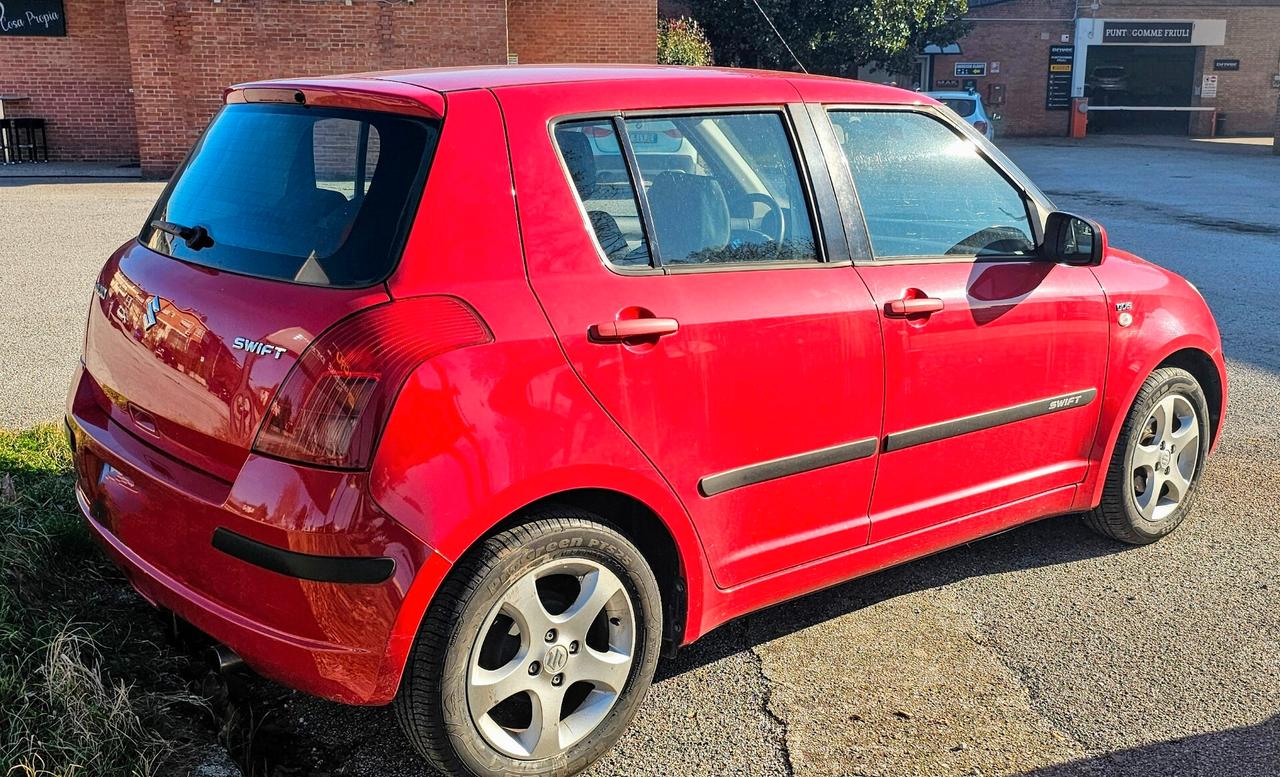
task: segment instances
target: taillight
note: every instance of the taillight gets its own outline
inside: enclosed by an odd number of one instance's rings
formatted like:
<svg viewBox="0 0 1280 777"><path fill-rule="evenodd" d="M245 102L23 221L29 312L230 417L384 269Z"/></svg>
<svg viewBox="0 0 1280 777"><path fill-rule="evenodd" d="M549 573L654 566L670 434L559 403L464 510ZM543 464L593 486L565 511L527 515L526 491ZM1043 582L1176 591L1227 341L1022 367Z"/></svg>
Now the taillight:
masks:
<svg viewBox="0 0 1280 777"><path fill-rule="evenodd" d="M360 469L369 465L380 433L404 381L423 361L456 349L491 342L492 335L476 313L464 303L452 297L434 296L394 302L362 311L339 322L312 342L287 376L268 409L253 446L255 452L296 461L339 468Z"/></svg>
<svg viewBox="0 0 1280 777"><path fill-rule="evenodd" d="M982 120L974 121L974 126L976 130L980 133L984 135L987 133L988 127L988 123Z"/></svg>

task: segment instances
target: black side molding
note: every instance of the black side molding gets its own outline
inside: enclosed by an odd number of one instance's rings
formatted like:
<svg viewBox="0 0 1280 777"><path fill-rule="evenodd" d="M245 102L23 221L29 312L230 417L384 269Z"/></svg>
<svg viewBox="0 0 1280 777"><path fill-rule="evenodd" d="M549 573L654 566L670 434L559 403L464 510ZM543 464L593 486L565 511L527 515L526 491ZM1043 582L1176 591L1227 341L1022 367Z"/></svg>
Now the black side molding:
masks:
<svg viewBox="0 0 1280 777"><path fill-rule="evenodd" d="M705 498L741 487L825 467L869 457L875 453L878 444L874 437L822 449L754 464L703 477L698 483L699 491Z"/></svg>
<svg viewBox="0 0 1280 777"><path fill-rule="evenodd" d="M937 423L887 435L884 445L884 452L889 452L1035 417L1090 404L1096 396L1097 389L1088 389Z"/></svg>
<svg viewBox="0 0 1280 777"><path fill-rule="evenodd" d="M310 581L355 584L372 584L384 582L394 571L394 560L386 557L340 557L305 554L279 548L254 540L219 526L213 533L212 544L215 549L253 565L281 574Z"/></svg>

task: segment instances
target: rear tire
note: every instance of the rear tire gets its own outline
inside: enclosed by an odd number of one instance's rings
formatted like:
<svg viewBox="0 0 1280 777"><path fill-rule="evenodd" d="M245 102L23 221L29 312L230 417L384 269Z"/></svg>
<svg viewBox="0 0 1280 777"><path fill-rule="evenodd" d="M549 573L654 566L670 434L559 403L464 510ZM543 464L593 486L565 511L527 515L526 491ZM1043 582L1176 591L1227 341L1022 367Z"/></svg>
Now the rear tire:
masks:
<svg viewBox="0 0 1280 777"><path fill-rule="evenodd" d="M463 775L568 775L583 770L612 747L632 718L652 682L661 643L662 607L657 580L637 548L598 516L570 507L539 511L526 522L491 537L456 564L429 608L411 652L394 706L399 723L412 744L438 771Z"/></svg>
<svg viewBox="0 0 1280 777"><path fill-rule="evenodd" d="M1149 544L1172 532L1184 519L1194 504L1210 441L1209 409L1202 389L1194 377L1185 370L1170 367L1155 370L1146 380L1137 395L1119 436L1106 477L1102 498L1098 507L1084 515L1085 524L1098 533L1130 544Z"/></svg>

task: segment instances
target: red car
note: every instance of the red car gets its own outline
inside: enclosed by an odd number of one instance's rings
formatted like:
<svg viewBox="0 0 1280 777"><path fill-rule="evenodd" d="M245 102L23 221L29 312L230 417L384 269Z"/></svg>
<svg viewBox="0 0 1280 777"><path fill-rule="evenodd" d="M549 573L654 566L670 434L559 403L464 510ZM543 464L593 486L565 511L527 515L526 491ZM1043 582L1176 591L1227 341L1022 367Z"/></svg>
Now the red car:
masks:
<svg viewBox="0 0 1280 777"><path fill-rule="evenodd" d="M352 704L394 704L409 739L441 771L464 774L567 774L584 768L610 747L640 705L659 658L741 614L1049 515L1082 512L1091 528L1128 543L1154 542L1184 520L1223 419L1227 390L1219 333L1201 294L1178 276L1110 246L1097 223L1063 213L982 136L919 93L837 79L748 71L643 67L497 67L374 74L239 85L163 194L143 230L106 261L93 296L82 363L67 405L79 500L89 525L143 596L207 632L263 675L311 693Z"/></svg>

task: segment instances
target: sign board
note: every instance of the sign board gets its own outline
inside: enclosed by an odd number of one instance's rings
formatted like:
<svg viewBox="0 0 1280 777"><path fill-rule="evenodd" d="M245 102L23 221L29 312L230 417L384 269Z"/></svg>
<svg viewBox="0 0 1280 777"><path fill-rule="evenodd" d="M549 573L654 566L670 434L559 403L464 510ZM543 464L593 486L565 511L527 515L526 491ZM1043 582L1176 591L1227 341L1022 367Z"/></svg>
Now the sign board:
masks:
<svg viewBox="0 0 1280 777"><path fill-rule="evenodd" d="M954 66L954 75L958 77L980 77L987 75L987 63L983 62L978 63L972 62L957 62Z"/></svg>
<svg viewBox="0 0 1280 777"><path fill-rule="evenodd" d="M1273 75L1272 84L1272 88L1280 89L1280 74L1275 74L1277 75Z"/></svg>
<svg viewBox="0 0 1280 777"><path fill-rule="evenodd" d="M1074 45L1055 45L1050 47L1047 77L1045 111L1058 111L1069 110L1071 103L1071 93L1074 52Z"/></svg>
<svg viewBox="0 0 1280 777"><path fill-rule="evenodd" d="M66 36L66 18L62 0L0 0L0 36L36 36L61 37Z"/></svg>
<svg viewBox="0 0 1280 777"><path fill-rule="evenodd" d="M958 79L946 78L940 78L935 80L935 88L942 89L958 89L960 85L960 81Z"/></svg>
<svg viewBox="0 0 1280 777"><path fill-rule="evenodd" d="M1216 71L1240 71L1240 59L1214 59L1213 64L1213 69Z"/></svg>
<svg viewBox="0 0 1280 777"><path fill-rule="evenodd" d="M1204 74L1202 78L1201 97L1211 99L1216 98L1218 89L1218 76L1214 74Z"/></svg>
<svg viewBox="0 0 1280 777"><path fill-rule="evenodd" d="M1103 44L1164 44L1187 45L1191 43L1194 26L1194 22L1134 21L1124 21L1116 22L1108 21L1103 24Z"/></svg>

